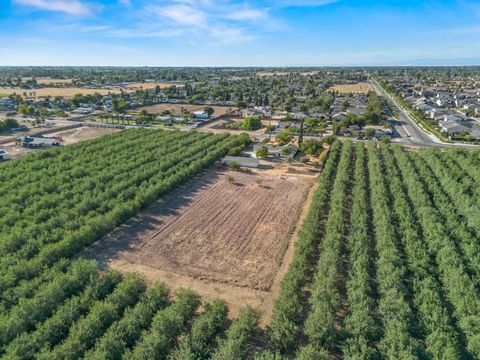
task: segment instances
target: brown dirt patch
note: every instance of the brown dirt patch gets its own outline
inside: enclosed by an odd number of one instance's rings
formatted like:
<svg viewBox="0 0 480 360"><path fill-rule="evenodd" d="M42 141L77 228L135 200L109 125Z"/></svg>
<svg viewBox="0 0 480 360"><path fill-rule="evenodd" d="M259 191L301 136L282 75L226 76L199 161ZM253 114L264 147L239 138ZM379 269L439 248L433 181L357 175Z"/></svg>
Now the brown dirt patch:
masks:
<svg viewBox="0 0 480 360"><path fill-rule="evenodd" d="M0 93L3 96L7 96L13 94L22 95L26 93L28 97L35 98L47 97L48 96L52 97L61 96L67 98L72 98L77 94L88 95L92 95L98 93L102 95L106 95L110 93L120 92L120 90L94 89L75 87L59 87L57 88L53 87L51 88L41 88L32 90L28 90L17 88L0 88Z"/></svg>
<svg viewBox="0 0 480 360"><path fill-rule="evenodd" d="M172 113L177 115L181 114L182 108L190 112L203 111L207 105L178 104L174 104L162 103L163 104L158 104L139 108L139 110L145 110L151 113L161 113L168 110ZM231 110L235 110L235 107L221 106L211 106L214 110L213 116L220 116L224 115Z"/></svg>
<svg viewBox="0 0 480 360"><path fill-rule="evenodd" d="M63 145L74 144L83 141L96 138L102 136L112 134L121 131L120 129L110 128L83 127L82 127L78 128L51 134L44 136L57 138L61 140Z"/></svg>
<svg viewBox="0 0 480 360"><path fill-rule="evenodd" d="M77 94L88 95L92 95L96 93L103 95L107 95L113 93L120 93L122 89L128 92L132 92L136 90L145 89L153 89L158 85L161 89L173 86L179 87L184 85L169 83L135 83L129 84L124 87L114 87L111 89L97 89L80 87L66 86L64 85L69 85L69 82L59 83L54 82L55 79L49 79L53 81L44 80L43 85L62 85L62 87L48 87L36 89L26 89L6 87L0 87L0 93L1 97L6 97L12 94L22 95L26 93L28 97L35 98L40 98L49 96L52 97L61 96L65 98L72 98Z"/></svg>
<svg viewBox="0 0 480 360"><path fill-rule="evenodd" d="M126 89L130 91L133 90L137 90L141 89L146 90L150 90L155 88L158 86L162 89L172 87L172 86L179 87L184 87L183 83L158 82L155 82L151 83L132 83L125 86L124 89Z"/></svg>
<svg viewBox="0 0 480 360"><path fill-rule="evenodd" d="M87 253L96 258L105 259L123 259L128 262L176 272L191 277L262 290L268 290L272 284L284 254L289 236L293 230L306 194L310 186L306 181L298 177L280 178L243 173L234 173L235 185L225 180L226 172L211 172L169 199L159 201L123 226L118 228L88 249Z"/></svg>
<svg viewBox="0 0 480 360"><path fill-rule="evenodd" d="M229 304L234 317L239 309L248 304L264 310L268 316L262 322L263 326L267 324L278 285L293 255L293 237L305 200L310 192L315 176L289 175L285 170L273 169L269 170L256 170L249 173L233 173L235 184L230 184L225 178L229 171L210 171L168 197L159 201L84 251L81 256L98 260L102 266L129 272L134 271L142 273L151 281L164 281L174 290L183 287L189 287L197 291L207 300L223 297Z"/></svg>
<svg viewBox="0 0 480 360"><path fill-rule="evenodd" d="M335 91L341 93L355 93L366 94L370 91L374 91L370 84L366 83L358 83L356 84L351 84L335 85L328 89L328 91Z"/></svg>

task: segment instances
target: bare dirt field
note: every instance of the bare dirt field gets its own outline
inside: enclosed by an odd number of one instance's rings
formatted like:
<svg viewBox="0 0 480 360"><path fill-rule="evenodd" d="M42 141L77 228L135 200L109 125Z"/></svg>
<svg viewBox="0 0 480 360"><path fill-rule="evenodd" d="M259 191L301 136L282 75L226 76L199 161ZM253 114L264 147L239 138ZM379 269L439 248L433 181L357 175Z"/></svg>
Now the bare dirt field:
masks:
<svg viewBox="0 0 480 360"><path fill-rule="evenodd" d="M135 271L145 274L150 281L165 281L171 288L190 287L198 292L206 299L223 298L228 302L234 315L247 304L269 311L275 295L269 290L276 289L291 259L287 254L293 250L292 239L297 227L304 203L317 175L306 172L304 168L292 172L292 166L281 165L280 168L233 173L235 184L225 180L229 172L211 170L172 195L159 201L84 251L82 256L96 259L103 265L123 271Z"/></svg>
<svg viewBox="0 0 480 360"><path fill-rule="evenodd" d="M183 87L184 85L183 83L179 83L161 82L155 82L151 83L133 83L128 85L124 87L124 89L129 90L134 90L141 89L148 90L156 88L156 86L158 86L162 89L174 86L177 87Z"/></svg>
<svg viewBox="0 0 480 360"><path fill-rule="evenodd" d="M30 97L37 97L35 98L51 96L50 97L62 96L66 98L72 98L75 94L89 95L93 95L94 93L98 93L102 95L106 95L110 93L119 92L121 91L119 90L93 89L76 87L63 87L41 88L32 90L28 90L17 88L0 88L0 96L7 96L13 94L22 95L25 93Z"/></svg>
<svg viewBox="0 0 480 360"><path fill-rule="evenodd" d="M52 137L57 138L61 140L63 145L75 144L76 143L106 135L112 134L122 130L118 129L110 128L84 127L79 128L46 135L44 137Z"/></svg>
<svg viewBox="0 0 480 360"><path fill-rule="evenodd" d="M0 147L4 143L14 142L16 137L23 136L33 136L43 134L47 132L58 132L62 131L71 126L71 124L61 123L62 124L58 124L44 126L34 127L28 127L24 130L20 131L5 131L0 134Z"/></svg>
<svg viewBox="0 0 480 360"><path fill-rule="evenodd" d="M111 93L120 93L122 89L128 92L143 89L154 89L157 85L162 88L166 88L172 86L183 86L182 84L166 83L134 83L121 87L113 87L113 89L98 89L78 87L48 87L30 90L18 88L10 88L0 87L0 97L6 97L12 94L22 95L25 93L30 97L34 97L38 98L50 96L51 97L61 96L65 98L71 98L77 94L88 95L92 95L96 93L103 95L107 95ZM62 79L44 79L42 80L36 80L40 83L50 85L50 84L63 85L67 85L72 80ZM63 82L54 82L58 80Z"/></svg>
<svg viewBox="0 0 480 360"><path fill-rule="evenodd" d="M79 128L66 130L50 133L42 136L49 138L56 138L61 140L63 145L68 145L72 144L121 131L120 129L106 128L81 127ZM29 131L18 133L14 136L6 137L8 136L0 136L0 140L4 140L4 143L0 145L0 149L7 151L10 158L17 158L34 151L40 151L22 147L15 144L14 140L16 136L20 136L29 135L33 136L46 129L38 128L40 129L33 129ZM5 142L7 140L12 140L9 142Z"/></svg>
<svg viewBox="0 0 480 360"><path fill-rule="evenodd" d="M52 85L50 84L60 85L72 84L72 79L64 79L46 78L39 78L41 79L37 79L37 83L39 84Z"/></svg>
<svg viewBox="0 0 480 360"><path fill-rule="evenodd" d="M335 85L328 89L328 91L335 91L341 93L360 93L367 94L368 92L373 90L370 84L366 83L356 83L358 84L353 84Z"/></svg>
<svg viewBox="0 0 480 360"><path fill-rule="evenodd" d="M8 152L8 158L13 159L22 157L31 152L35 151L36 150L29 149L19 146L16 145L15 142L11 142L6 144L0 145L0 149L5 151Z"/></svg>
<svg viewBox="0 0 480 360"><path fill-rule="evenodd" d="M170 104L162 103L164 104L159 104L143 107L139 109L145 110L151 113L160 113L167 110L174 114L181 114L182 108L190 112L203 111L207 105L178 104ZM218 106L211 106L214 110L213 116L219 116L224 115L231 110L236 110L236 107Z"/></svg>

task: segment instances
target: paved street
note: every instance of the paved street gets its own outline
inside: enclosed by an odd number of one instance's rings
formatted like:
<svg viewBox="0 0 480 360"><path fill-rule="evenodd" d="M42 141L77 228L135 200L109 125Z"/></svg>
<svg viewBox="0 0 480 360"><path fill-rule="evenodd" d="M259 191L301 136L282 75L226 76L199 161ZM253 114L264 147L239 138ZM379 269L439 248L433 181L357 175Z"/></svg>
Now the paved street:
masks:
<svg viewBox="0 0 480 360"><path fill-rule="evenodd" d="M424 147L430 147L437 146L441 147L454 146L472 147L477 145L462 144L458 143L446 143L441 141L435 136L426 132L413 120L408 112L402 109L399 105L380 85L377 81L372 79L368 81L372 86L377 94L382 96L388 100L393 105L397 111L398 120L392 123L392 124L399 137L397 138L396 142L406 145Z"/></svg>

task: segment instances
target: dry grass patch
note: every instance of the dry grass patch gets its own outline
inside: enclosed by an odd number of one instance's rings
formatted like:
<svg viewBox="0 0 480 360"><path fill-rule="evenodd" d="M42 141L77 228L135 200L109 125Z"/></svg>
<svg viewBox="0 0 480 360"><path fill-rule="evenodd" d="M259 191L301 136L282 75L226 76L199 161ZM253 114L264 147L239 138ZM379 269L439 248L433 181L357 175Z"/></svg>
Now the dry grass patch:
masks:
<svg viewBox="0 0 480 360"><path fill-rule="evenodd" d="M370 84L366 83L356 83L358 84L353 84L335 85L328 89L328 91L333 91L341 93L355 93L366 94L370 91L374 91Z"/></svg>
<svg viewBox="0 0 480 360"><path fill-rule="evenodd" d="M157 114L168 110L169 111L174 114L180 115L183 109L190 112L203 111L207 105L178 104L167 104L158 104L150 106L142 107L141 110L145 110L151 113ZM214 110L213 116L219 116L224 115L228 112L232 110L232 111L236 109L235 107L219 106L211 106Z"/></svg>

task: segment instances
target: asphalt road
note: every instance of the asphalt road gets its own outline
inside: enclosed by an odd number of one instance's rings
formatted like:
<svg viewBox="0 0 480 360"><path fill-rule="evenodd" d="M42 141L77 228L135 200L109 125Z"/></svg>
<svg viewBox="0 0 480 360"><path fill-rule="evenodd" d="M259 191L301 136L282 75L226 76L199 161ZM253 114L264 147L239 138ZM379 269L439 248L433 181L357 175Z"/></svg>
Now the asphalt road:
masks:
<svg viewBox="0 0 480 360"><path fill-rule="evenodd" d="M370 83L377 94L382 96L394 106L397 112L397 121L391 122L398 136L395 141L406 145L426 147L439 146L446 146L450 145L441 141L433 135L427 133L419 127L406 111L404 111L392 97L374 80L369 80Z"/></svg>
<svg viewBox="0 0 480 360"><path fill-rule="evenodd" d="M397 142L406 145L421 147L448 147L452 146L471 147L477 147L478 145L465 144L459 143L446 143L441 141L434 135L428 133L421 128L411 117L409 113L401 108L394 98L389 95L380 85L376 80L371 79L369 82L372 86L377 94L382 96L394 106L397 111L397 121L392 122L394 129L398 136L395 140Z"/></svg>

